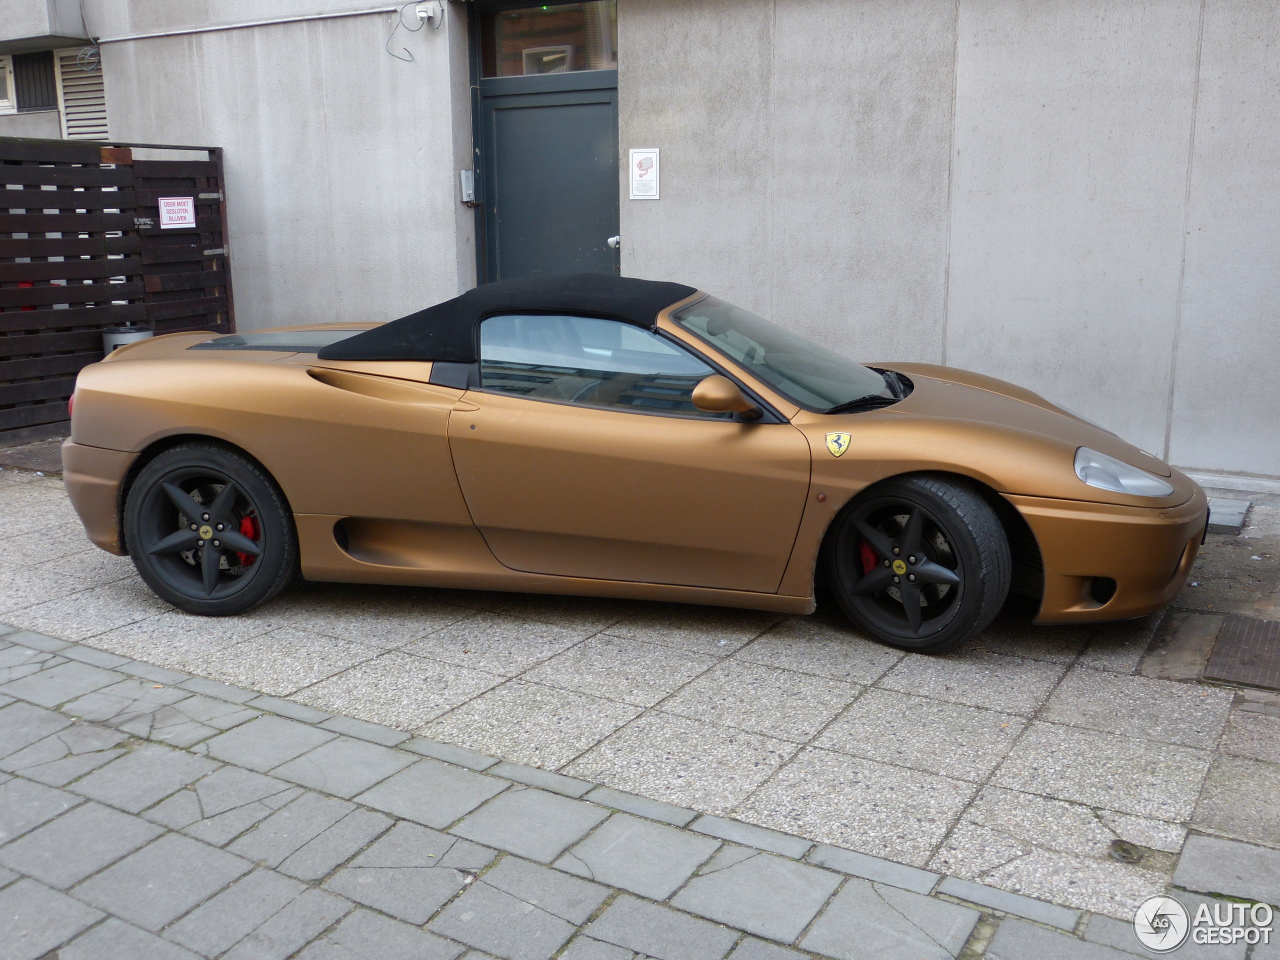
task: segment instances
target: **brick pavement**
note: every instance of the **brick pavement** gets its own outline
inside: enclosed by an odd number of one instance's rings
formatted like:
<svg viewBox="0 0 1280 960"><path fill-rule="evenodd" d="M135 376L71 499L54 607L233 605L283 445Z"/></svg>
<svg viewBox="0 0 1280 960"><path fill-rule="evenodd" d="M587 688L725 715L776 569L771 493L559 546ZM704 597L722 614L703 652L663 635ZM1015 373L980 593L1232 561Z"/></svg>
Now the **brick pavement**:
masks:
<svg viewBox="0 0 1280 960"><path fill-rule="evenodd" d="M989 958L993 960L1118 960L1140 954L1128 923L733 820L716 817L119 656L85 645L3 626L0 649L0 960L358 960L551 960L787 960L791 958ZM1220 838L1192 837L1177 868L1178 895L1194 906L1207 893L1280 902L1280 852ZM1183 948L1180 957L1244 958L1237 947Z"/></svg>

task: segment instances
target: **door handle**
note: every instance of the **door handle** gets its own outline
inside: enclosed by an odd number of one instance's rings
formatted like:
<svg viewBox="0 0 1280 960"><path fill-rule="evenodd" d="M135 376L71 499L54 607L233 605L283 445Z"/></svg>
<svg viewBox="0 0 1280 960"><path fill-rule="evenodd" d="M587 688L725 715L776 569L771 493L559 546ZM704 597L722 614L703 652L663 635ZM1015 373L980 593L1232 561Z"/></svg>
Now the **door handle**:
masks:
<svg viewBox="0 0 1280 960"><path fill-rule="evenodd" d="M621 236L614 236L607 239L606 242L607 246L611 249L616 250L620 247L621 241Z"/></svg>

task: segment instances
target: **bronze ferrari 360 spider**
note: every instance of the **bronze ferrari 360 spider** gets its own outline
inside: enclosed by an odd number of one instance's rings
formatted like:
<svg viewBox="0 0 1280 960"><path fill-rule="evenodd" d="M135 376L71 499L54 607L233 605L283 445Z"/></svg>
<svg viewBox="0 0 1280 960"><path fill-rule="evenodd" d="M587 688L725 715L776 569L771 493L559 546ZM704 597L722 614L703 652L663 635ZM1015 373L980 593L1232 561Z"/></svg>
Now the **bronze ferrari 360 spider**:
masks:
<svg viewBox="0 0 1280 960"><path fill-rule="evenodd" d="M237 614L275 595L297 574L315 580L627 597L808 613L823 581L858 630L895 646L928 652L956 644L987 626L1012 591L1038 596L1040 623L1132 618L1159 609L1177 594L1194 560L1207 522L1206 497L1195 483L1160 460L1026 390L979 374L924 364L860 365L725 302L680 284L593 276L496 282L388 324L295 327L234 335L179 333L128 346L81 371L73 399L72 435L63 448L67 489L91 539L106 550L131 556L141 577L166 601L199 615Z"/></svg>

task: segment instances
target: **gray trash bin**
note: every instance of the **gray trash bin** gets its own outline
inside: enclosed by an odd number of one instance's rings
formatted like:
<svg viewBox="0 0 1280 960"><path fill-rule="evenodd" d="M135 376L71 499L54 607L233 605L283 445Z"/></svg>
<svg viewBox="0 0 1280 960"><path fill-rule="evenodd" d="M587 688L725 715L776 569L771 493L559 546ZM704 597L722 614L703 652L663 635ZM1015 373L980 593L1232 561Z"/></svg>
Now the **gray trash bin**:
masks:
<svg viewBox="0 0 1280 960"><path fill-rule="evenodd" d="M128 327L124 328L114 328L103 332L103 348L104 354L110 354L116 349L127 344L154 337L154 333L150 328L142 327Z"/></svg>

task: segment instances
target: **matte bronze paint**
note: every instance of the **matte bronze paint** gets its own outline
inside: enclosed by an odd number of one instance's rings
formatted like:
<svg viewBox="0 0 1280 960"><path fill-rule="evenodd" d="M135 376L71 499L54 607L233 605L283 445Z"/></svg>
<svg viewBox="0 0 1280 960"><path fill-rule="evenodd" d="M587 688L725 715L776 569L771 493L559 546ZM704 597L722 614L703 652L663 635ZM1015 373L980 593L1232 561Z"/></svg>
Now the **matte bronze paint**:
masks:
<svg viewBox="0 0 1280 960"><path fill-rule="evenodd" d="M950 473L985 485L1017 509L1036 536L1044 564L1043 623L1136 617L1160 608L1177 594L1194 560L1208 509L1203 491L1183 474L1022 388L973 373L920 364L883 364L914 379L913 395L889 408L833 417L804 411L716 353L708 358L789 422L736 423L625 413L431 385L429 362L319 362L313 354L253 351L189 351L207 332L157 338L124 348L79 375L71 437L63 446L68 491L93 543L120 554L121 487L138 453L170 437L205 437L236 445L263 464L286 493L299 531L303 573L308 579L605 596L714 604L796 613L812 611L816 562L827 529L851 499L870 485L896 475L923 471ZM1158 501L1086 487L1073 473L1074 452L1082 444L1169 478L1175 493ZM707 345L669 320L678 303L659 316L659 330L706 356ZM1091 577L1112 577L1118 584L1114 599L1102 606L1088 596ZM838 459L827 450L826 433L849 432L849 450ZM337 545L339 523L348 548Z"/></svg>

